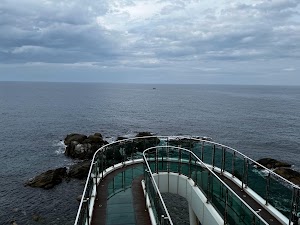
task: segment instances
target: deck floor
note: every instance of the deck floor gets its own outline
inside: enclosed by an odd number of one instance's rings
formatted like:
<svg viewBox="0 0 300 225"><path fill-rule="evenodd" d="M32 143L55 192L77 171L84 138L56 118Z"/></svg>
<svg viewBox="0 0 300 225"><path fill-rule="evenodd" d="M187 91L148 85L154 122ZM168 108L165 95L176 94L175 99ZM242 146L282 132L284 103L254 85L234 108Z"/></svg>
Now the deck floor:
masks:
<svg viewBox="0 0 300 225"><path fill-rule="evenodd" d="M106 176L97 187L97 197L95 202L92 221L92 225L119 225L119 224L126 225L124 224L133 225L151 225L149 214L147 210L144 196L141 184L141 180L143 179L143 174L135 178L132 183L131 189L126 191L131 191L130 196L132 196L132 200L129 201L134 212L128 211L128 213L134 213L134 221L123 223L126 221L122 220L117 223L110 222L107 224L107 219L110 219L107 217L108 205L108 185L111 180L119 173L131 167L135 167L139 164L132 165L126 166L111 173ZM247 203L250 207L256 211L260 209L261 210L259 214L267 223L274 225L281 225L283 224L279 221L260 205L251 197L232 181L224 176L219 174L217 174L221 180L225 182L235 193ZM126 215L126 211L128 206L124 206L125 211L120 211L120 219L124 215ZM126 197L126 202L129 194L124 193L124 197ZM119 201L119 206L121 203ZM116 214L119 212L115 212Z"/></svg>
<svg viewBox="0 0 300 225"><path fill-rule="evenodd" d="M250 196L237 185L232 181L224 176L220 174L216 173L222 181L224 181L229 187L255 211L256 211L260 209L261 210L259 214L266 222L272 225L281 225L283 224L279 221L272 215L266 210Z"/></svg>
<svg viewBox="0 0 300 225"><path fill-rule="evenodd" d="M124 191L121 197L124 201L128 202L129 201L133 210L132 213L130 209L127 204L125 206L120 198L117 202L108 203L112 200L112 198L108 200L108 185L117 174L131 167L135 167L142 164L136 164L132 165L126 166L111 173L106 176L97 187L97 197L95 203L93 212L92 225L107 225L109 219L109 225L146 225L151 225L149 214L146 208L146 204L142 188L141 183L143 176L138 176L133 180L131 188ZM107 215L107 212L116 207L120 206L123 210L116 209L114 217L119 216L120 218L119 222L114 221L111 215ZM131 216L134 212L134 220L127 218L128 222L125 222L126 218L125 219L126 215ZM128 191L133 192L128 194ZM133 198L129 199L131 195Z"/></svg>

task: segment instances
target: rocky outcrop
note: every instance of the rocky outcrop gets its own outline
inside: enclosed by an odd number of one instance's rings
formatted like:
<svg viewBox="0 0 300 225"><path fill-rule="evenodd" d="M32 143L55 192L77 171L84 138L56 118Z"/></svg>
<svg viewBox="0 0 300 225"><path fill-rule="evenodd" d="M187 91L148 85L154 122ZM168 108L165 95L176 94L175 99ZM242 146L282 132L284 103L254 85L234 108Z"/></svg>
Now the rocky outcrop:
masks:
<svg viewBox="0 0 300 225"><path fill-rule="evenodd" d="M270 158L264 158L260 159L256 162L264 166L269 169L274 169L280 167L291 167L291 165L287 163L283 162Z"/></svg>
<svg viewBox="0 0 300 225"><path fill-rule="evenodd" d="M56 185L62 182L63 178L67 175L67 170L64 166L63 168L58 168L53 170L49 170L39 175L25 183L25 186L37 187L47 189L53 188Z"/></svg>
<svg viewBox="0 0 300 225"><path fill-rule="evenodd" d="M87 137L86 135L74 133L69 135L65 138L64 142L66 146L65 155L71 157L71 158L82 159L92 159L92 158L94 154L99 148L108 143L109 142L105 141L100 133L96 133Z"/></svg>
<svg viewBox="0 0 300 225"><path fill-rule="evenodd" d="M274 169L274 172L279 175L291 182L297 185L300 185L300 173L289 168L291 167L291 164L290 164L283 162L270 158L263 158L257 161L257 162L262 165L269 169Z"/></svg>
<svg viewBox="0 0 300 225"><path fill-rule="evenodd" d="M278 168L274 170L274 172L288 180L297 185L300 185L300 173L291 169L287 168Z"/></svg>
<svg viewBox="0 0 300 225"><path fill-rule="evenodd" d="M70 178L83 179L87 178L90 167L91 162L88 160L86 161L80 162L74 165L73 165L69 168L68 177Z"/></svg>

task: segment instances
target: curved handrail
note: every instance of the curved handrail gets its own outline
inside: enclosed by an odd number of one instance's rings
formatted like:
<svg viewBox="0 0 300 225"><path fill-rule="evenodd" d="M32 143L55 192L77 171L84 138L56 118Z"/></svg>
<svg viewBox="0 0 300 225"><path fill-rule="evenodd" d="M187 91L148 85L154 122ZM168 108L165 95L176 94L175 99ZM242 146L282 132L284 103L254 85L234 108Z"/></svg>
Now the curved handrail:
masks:
<svg viewBox="0 0 300 225"><path fill-rule="evenodd" d="M157 138L157 139L162 140L167 139L167 143L171 140L187 140L195 142L204 143L202 144L206 143L224 148L230 150L238 155L242 158L249 160L251 162L261 168L265 169L268 173L282 181L292 187L299 190L300 192L300 187L291 182L260 164L255 161L249 157L239 151L235 149L219 143L199 138L195 138L190 136L146 136L142 137L134 137L116 141L105 145L100 148L94 153L89 171L86 184L85 185L83 193L82 198L79 205L79 209L77 214L76 219L74 224L77 225L82 207L83 207L83 203L85 200L85 195L87 191L89 182L88 182L92 177L93 170L94 164L96 160L97 155L101 152L104 153L108 147L128 142L132 142L136 140L145 140Z"/></svg>
<svg viewBox="0 0 300 225"><path fill-rule="evenodd" d="M151 147L143 151L143 155L144 161L146 164L148 168L150 168L149 164L146 158L145 153L153 149L162 148L169 148L181 150L185 151L189 153L194 157L195 157L202 168L204 168L207 170L217 179L232 193L246 206L249 210L265 224L267 225L268 223L255 211L242 199L223 181L217 176L215 172L208 167L202 160L200 160L198 156L191 151L187 149L179 147L169 146L158 146L154 147ZM156 184L156 181L155 184L157 188L158 188ZM153 178L152 172L151 175ZM150 170L151 172L151 169Z"/></svg>

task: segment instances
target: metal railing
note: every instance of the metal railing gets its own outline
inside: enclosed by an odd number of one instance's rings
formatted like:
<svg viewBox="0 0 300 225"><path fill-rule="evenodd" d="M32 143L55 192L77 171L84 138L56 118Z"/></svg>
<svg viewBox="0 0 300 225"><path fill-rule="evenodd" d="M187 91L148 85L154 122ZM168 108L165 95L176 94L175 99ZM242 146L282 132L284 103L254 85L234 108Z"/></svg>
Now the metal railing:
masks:
<svg viewBox="0 0 300 225"><path fill-rule="evenodd" d="M299 187L253 160L240 152L234 149L224 145L203 139L186 136L175 136L171 137L165 136L149 136L120 140L104 146L97 150L93 157L87 180L84 190L74 225L85 224L89 224L92 211L91 199L96 195L96 187L109 167L113 167L118 163L123 163L137 159L142 159L142 153L145 149L161 145L167 145L178 146L191 150L203 162L212 166L212 170L217 167L223 172L231 173L233 177L238 178L242 183L241 188L250 188L258 194L264 200L266 205L271 205L286 216L289 220L289 224L296 221L296 215L300 207L300 191Z"/></svg>
<svg viewBox="0 0 300 225"><path fill-rule="evenodd" d="M224 224L241 224L248 225L252 224L256 225L269 224L261 217L225 183L215 174L216 173L204 163L192 151L180 147L164 146L159 146L157 147L153 147L146 149L143 153L144 161L148 170L156 172L154 173L167 172L169 176L170 172L181 174L193 180L195 185L201 189L207 199L207 203L212 204L224 221Z"/></svg>

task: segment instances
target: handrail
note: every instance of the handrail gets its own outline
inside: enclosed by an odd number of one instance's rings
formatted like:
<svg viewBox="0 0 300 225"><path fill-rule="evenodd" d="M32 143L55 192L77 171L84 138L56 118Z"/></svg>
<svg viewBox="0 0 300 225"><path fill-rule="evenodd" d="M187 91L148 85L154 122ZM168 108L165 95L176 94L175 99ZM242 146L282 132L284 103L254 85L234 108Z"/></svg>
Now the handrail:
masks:
<svg viewBox="0 0 300 225"><path fill-rule="evenodd" d="M152 183L153 184L155 188L157 193L158 193L159 198L162 204L167 217L170 223L170 225L173 225L173 223L169 213L162 197L158 187L155 181L150 165L149 165L144 153L148 150L154 148L152 147L150 148L149 148L145 150L144 149L143 155L144 163L146 164L147 170L146 172L149 172L151 177Z"/></svg>
<svg viewBox="0 0 300 225"><path fill-rule="evenodd" d="M146 152L152 150L152 149L163 148L171 148L172 150L176 149L185 151L189 153L194 157L195 157L202 168L204 168L207 170L217 179L232 193L249 209L252 213L260 219L263 223L267 225L268 223L255 211L241 198L223 181L217 176L215 172L208 167L204 162L200 160L198 156L191 151L187 149L179 147L169 146L154 146L156 147L151 147L145 150L144 149L143 155L144 161L151 172L151 170L145 155ZM155 183L155 184L157 188L156 181ZM153 178L152 172L151 175ZM156 157L157 158L159 156L156 156ZM157 154L157 150L156 153Z"/></svg>
<svg viewBox="0 0 300 225"><path fill-rule="evenodd" d="M136 141L153 139L166 140L168 144L169 141L176 140L174 141L186 140L198 143L207 144L214 146L214 145L232 151L236 157L241 158L248 160L259 167L265 169L269 174L278 179L282 181L286 184L290 186L299 192L300 192L300 187L296 185L284 178L260 164L255 161L254 160L235 149L219 143L199 138L195 138L190 136L171 136L173 137L167 136L145 136L143 137L137 137L125 139L113 142L103 146L97 150L93 156L86 183L84 189L81 201L80 200L79 208L74 225L78 225L81 210L83 206L83 202L85 202L85 198L87 190L89 185L89 181L92 177L94 165L97 160L98 155L101 153L105 154L110 146L118 146L119 144L132 142ZM93 185L95 184L92 179ZM125 159L121 162L125 162ZM158 144L160 143L156 143L156 145ZM96 170L97 172L97 167Z"/></svg>

